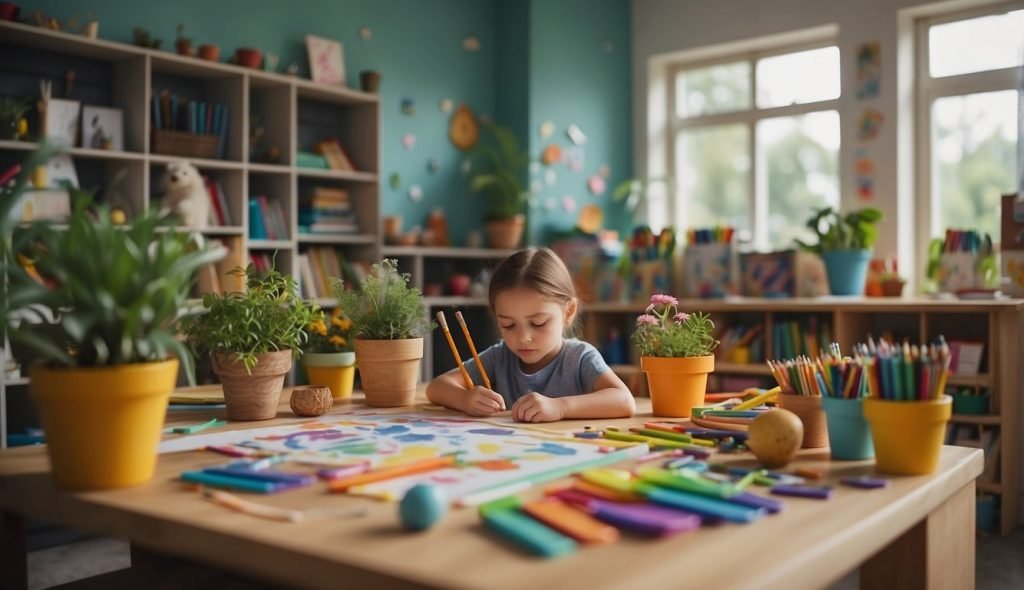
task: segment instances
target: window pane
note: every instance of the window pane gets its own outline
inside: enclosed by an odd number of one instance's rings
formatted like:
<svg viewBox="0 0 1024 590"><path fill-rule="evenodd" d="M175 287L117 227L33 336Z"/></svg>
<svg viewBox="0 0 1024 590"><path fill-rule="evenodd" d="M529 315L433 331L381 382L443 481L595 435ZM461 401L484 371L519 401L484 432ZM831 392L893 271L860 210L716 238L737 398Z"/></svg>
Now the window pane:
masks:
<svg viewBox="0 0 1024 590"><path fill-rule="evenodd" d="M757 85L757 106L761 108L775 107L834 99L840 97L840 53L836 46L816 49L770 57L759 60L756 67Z"/></svg>
<svg viewBox="0 0 1024 590"><path fill-rule="evenodd" d="M768 208L768 240L771 247L779 249L792 247L795 237L806 240L814 236L806 227L805 222L814 210L829 205L839 207L838 154L840 140L840 119L837 111L825 111L794 117L781 117L759 121L757 129L759 162L764 162Z"/></svg>
<svg viewBox="0 0 1024 590"><path fill-rule="evenodd" d="M995 241L999 239L1000 195L1014 190L1016 174L1017 92L1013 90L939 98L932 104L932 170L933 236L941 235L946 227L974 229L990 233Z"/></svg>
<svg viewBox="0 0 1024 590"><path fill-rule="evenodd" d="M1019 66L1024 62L1024 9L1013 12L959 21L929 27L929 68L931 76L939 77Z"/></svg>
<svg viewBox="0 0 1024 590"><path fill-rule="evenodd" d="M678 117L690 117L746 109L750 108L750 62L737 62L681 72L676 79L676 107Z"/></svg>
<svg viewBox="0 0 1024 590"><path fill-rule="evenodd" d="M750 164L748 155L749 135L747 125L736 124L681 131L676 137L676 155L677 189L681 195L684 209L679 217L680 228L705 227L719 224L734 226L738 232L750 231L752 214L749 205L749 184Z"/></svg>

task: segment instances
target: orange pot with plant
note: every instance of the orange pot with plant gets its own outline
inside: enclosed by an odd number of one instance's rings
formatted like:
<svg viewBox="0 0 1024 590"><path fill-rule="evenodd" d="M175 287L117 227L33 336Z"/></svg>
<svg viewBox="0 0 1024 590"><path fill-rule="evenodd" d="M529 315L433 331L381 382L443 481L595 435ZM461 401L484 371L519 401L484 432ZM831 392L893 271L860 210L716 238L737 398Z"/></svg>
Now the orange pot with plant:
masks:
<svg viewBox="0 0 1024 590"><path fill-rule="evenodd" d="M703 405L708 376L714 369L714 357L712 353L718 343L712 336L714 326L708 315L700 312L686 313L678 311L678 300L670 295L656 294L651 297L650 304L644 313L637 318L637 326L633 336L633 341L641 356L641 369L646 373L654 415L664 417L690 417L693 407Z"/></svg>

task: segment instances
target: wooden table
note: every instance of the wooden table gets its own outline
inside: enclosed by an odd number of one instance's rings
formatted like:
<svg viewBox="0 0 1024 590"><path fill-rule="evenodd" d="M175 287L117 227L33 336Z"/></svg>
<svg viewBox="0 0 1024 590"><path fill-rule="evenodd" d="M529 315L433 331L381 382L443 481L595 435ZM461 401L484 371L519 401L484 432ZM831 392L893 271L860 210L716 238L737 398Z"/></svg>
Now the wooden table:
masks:
<svg viewBox="0 0 1024 590"><path fill-rule="evenodd" d="M981 450L945 446L938 472L930 476L893 478L889 488L869 491L838 486L831 501L786 498L784 512L749 525L724 525L657 541L625 537L613 545L585 549L564 558L546 561L523 554L486 530L473 510L453 511L436 528L424 533L405 533L398 525L396 505L326 493L321 485L280 495L260 497L260 502L302 509L321 507L369 507L367 517L319 516L298 524L272 522L237 513L202 499L174 480L181 471L224 462L223 457L194 452L161 455L153 482L133 489L72 494L54 489L43 447L0 451L0 508L3 512L1 546L5 587L25 584L24 517L35 518L111 536L124 537L149 550L186 557L258 578L295 586L319 587L574 588L822 588L860 566L862 588L974 588L975 479L983 470ZM804 451L797 464L827 471L830 482L841 476L873 473L873 462L827 462L827 451ZM649 400L638 399L638 416L628 420L594 421L590 423L632 425L650 418ZM278 419L270 422L231 424L231 428L260 427L297 421L284 404ZM172 412L169 421L190 423L224 411ZM716 460L751 464L749 454L721 455ZM579 429L583 422L564 422L550 426L566 430Z"/></svg>

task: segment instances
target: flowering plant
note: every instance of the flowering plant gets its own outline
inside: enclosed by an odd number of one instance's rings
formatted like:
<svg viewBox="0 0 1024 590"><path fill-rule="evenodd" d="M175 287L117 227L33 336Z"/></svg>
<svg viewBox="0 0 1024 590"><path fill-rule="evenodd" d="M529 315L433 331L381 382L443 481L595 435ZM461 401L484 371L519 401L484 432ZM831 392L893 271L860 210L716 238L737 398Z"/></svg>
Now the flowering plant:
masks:
<svg viewBox="0 0 1024 590"><path fill-rule="evenodd" d="M336 307L329 317L322 317L308 325L307 330L309 337L308 345L303 350L313 353L335 353L352 351L352 343L350 335L353 324L352 320L345 316L341 307Z"/></svg>
<svg viewBox="0 0 1024 590"><path fill-rule="evenodd" d="M651 297L650 304L642 315L638 316L636 329L633 334L633 342L642 356L663 357L696 357L710 355L719 342L712 336L714 325L707 314L699 312L689 314L677 311L678 300L670 295L656 294Z"/></svg>

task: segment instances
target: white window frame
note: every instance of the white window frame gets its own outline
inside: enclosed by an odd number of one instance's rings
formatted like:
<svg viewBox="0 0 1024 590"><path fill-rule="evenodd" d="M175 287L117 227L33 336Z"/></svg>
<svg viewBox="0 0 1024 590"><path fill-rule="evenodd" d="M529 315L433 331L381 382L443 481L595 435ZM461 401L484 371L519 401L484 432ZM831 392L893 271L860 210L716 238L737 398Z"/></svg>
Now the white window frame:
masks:
<svg viewBox="0 0 1024 590"><path fill-rule="evenodd" d="M919 18L915 23L915 52L914 61L915 81L916 143L918 150L916 157L916 200L917 252L926 253L934 231L944 229L938 227L940 208L933 206L932 183L932 138L931 134L932 106L935 100L945 97L1005 90L1019 90L1020 77L1024 75L1024 67L1020 66L934 78L929 73L929 29L933 26L946 23L999 14L1024 8L1024 1L1014 1ZM924 265L919 265L923 279Z"/></svg>
<svg viewBox="0 0 1024 590"><path fill-rule="evenodd" d="M748 195L752 226L751 244L755 250L765 251L769 249L768 236L768 205L766 163L757 154L757 123L763 120L833 110L839 115L842 128L842 84L839 96L833 99L776 107L761 108L757 106L757 61L769 57L835 46L840 50L840 68L844 54L835 34L798 42L750 51L735 52L708 59L671 61L666 66L666 85L667 131L664 148L666 156L665 168L668 176L676 179L674 194L669 196L667 206L669 217L676 228L691 227L692 223L688 218L689 204L680 187L679 173L676 169L676 137L680 131L740 123L746 125L748 130L748 154L750 165ZM685 71L745 61L750 65L749 80L751 105L750 109L683 118L678 115L676 101L676 78ZM839 188L841 203L842 197L841 167L837 166L837 173L840 177Z"/></svg>

